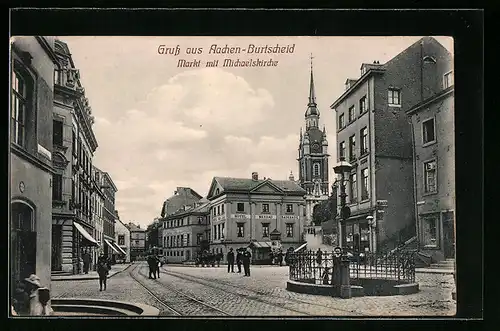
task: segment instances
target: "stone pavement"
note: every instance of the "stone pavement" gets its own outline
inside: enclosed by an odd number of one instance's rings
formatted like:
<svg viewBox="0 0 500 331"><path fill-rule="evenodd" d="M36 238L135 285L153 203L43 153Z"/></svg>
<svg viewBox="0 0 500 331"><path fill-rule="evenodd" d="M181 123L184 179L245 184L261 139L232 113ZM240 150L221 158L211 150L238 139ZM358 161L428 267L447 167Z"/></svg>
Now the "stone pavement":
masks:
<svg viewBox="0 0 500 331"><path fill-rule="evenodd" d="M98 280L99 278L97 271L89 271L89 273L87 274L65 275L52 275L51 277L51 281L64 281L75 280L79 281L84 280ZM126 263L128 264L118 264L112 265L110 272L109 270L108 278L112 277L117 274L128 268L132 264Z"/></svg>
<svg viewBox="0 0 500 331"><path fill-rule="evenodd" d="M171 304L172 290L183 293L204 303L215 306L233 316L382 316L451 316L455 314L456 304L451 297L451 293L454 289L453 275L424 273L415 275L420 286L420 293L410 295L375 297L361 297L344 299L296 293L287 291L288 267L277 267L255 266L251 267L251 278L237 273L227 273L227 267L186 268L182 266L164 265L162 269L161 278L157 280L143 279L143 283L166 303ZM98 298L142 303L154 306L160 310L165 308L140 285L130 277L129 271L121 273L109 280L107 291L99 292L97 281L81 281L76 285L70 281L53 282L51 291L52 297L77 297ZM178 307L184 315L196 316L197 303L193 302L192 307ZM141 273L146 274L147 267L145 262Z"/></svg>

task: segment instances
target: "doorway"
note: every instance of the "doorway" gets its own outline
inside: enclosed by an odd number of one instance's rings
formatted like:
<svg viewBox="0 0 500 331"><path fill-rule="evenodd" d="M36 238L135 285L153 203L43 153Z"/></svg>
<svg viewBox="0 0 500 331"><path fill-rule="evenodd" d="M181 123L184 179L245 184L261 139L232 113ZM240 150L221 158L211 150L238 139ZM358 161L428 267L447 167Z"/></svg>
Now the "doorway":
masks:
<svg viewBox="0 0 500 331"><path fill-rule="evenodd" d="M455 247L454 224L454 211L446 212L442 213L443 229L443 238L444 258L455 258Z"/></svg>
<svg viewBox="0 0 500 331"><path fill-rule="evenodd" d="M58 225L52 225L52 248L51 265L52 271L61 271L62 269L62 251L61 253L62 247L62 226Z"/></svg>

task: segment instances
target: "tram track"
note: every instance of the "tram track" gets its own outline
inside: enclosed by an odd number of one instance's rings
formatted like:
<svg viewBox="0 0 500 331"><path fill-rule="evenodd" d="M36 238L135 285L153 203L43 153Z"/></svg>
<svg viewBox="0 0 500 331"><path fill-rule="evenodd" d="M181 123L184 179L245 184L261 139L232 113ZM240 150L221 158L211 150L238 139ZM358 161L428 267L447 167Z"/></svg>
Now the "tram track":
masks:
<svg viewBox="0 0 500 331"><path fill-rule="evenodd" d="M254 290L247 287L242 287L238 285L231 284L221 280L213 279L208 280L204 278L198 276L190 275L169 270L166 270L163 266L162 268L163 272L168 275L190 281L194 282L217 289L223 291L228 291L209 283L213 283L228 287L233 288L240 291L242 290L250 292L258 296L264 296L273 297L277 299L287 300L294 303L301 304L307 304L336 311L347 313L348 315L352 315L352 311L333 307L316 303L301 300L293 298L285 298L270 294L259 291ZM309 313L291 308L286 308L279 304L273 303L254 296L250 296L242 294L235 294L236 295L241 295L251 300L255 300L270 305L293 311L298 313L310 315ZM365 314L358 314L363 316Z"/></svg>
<svg viewBox="0 0 500 331"><path fill-rule="evenodd" d="M138 264L130 273L131 277L143 287L164 307L175 315L178 316L189 316L193 315L202 316L230 316L230 314L220 309L202 301L192 296L178 290L171 284L166 284L156 279L148 279L149 275L147 275L142 271L146 266ZM161 296L153 292L155 286L159 293L165 292L166 289L170 294ZM148 280L149 284L147 285L140 281L138 276L141 276ZM137 276L132 273L137 270Z"/></svg>

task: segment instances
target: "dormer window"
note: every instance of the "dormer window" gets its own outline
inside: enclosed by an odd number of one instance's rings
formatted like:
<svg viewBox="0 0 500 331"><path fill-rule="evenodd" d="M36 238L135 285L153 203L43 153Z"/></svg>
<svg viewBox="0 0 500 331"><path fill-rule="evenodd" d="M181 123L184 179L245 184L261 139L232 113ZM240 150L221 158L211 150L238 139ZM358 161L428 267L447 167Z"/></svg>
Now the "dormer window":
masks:
<svg viewBox="0 0 500 331"><path fill-rule="evenodd" d="M362 76L366 73L367 69L366 66L363 66L361 70L361 76Z"/></svg>
<svg viewBox="0 0 500 331"><path fill-rule="evenodd" d="M217 188L215 192L215 193L217 196L220 192L219 188Z"/></svg>
<svg viewBox="0 0 500 331"><path fill-rule="evenodd" d="M423 58L423 62L427 64L434 64L436 63L436 59L434 57L430 56L426 56Z"/></svg>

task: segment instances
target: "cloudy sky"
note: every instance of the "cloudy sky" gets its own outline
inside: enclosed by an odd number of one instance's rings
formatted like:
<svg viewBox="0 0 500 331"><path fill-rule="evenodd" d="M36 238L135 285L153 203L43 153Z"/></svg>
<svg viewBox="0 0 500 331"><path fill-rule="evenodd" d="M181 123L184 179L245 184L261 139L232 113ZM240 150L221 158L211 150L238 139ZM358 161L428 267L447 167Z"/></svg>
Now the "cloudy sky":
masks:
<svg viewBox="0 0 500 331"><path fill-rule="evenodd" d="M335 117L329 106L343 91L346 78L360 77L360 63L378 61L383 64L420 38L416 37L248 37L241 38L204 37L58 37L68 44L96 119L93 129L99 144L93 163L102 170L109 172L118 188L116 204L122 221L133 221L145 226L160 214L163 201L174 193L177 186L190 187L205 197L214 176L250 177L255 170L261 178L286 179L291 171L297 176L299 129L305 125L304 116L308 100L310 69L310 54L313 54L314 74L318 107L321 113L320 124L325 125L328 134L330 154L335 155ZM212 44L246 47L250 45L295 45L293 54L207 54ZM245 68L203 68L205 61L225 58L279 60L277 67ZM158 54L158 45L179 46L180 54L176 56ZM178 59L201 60L201 68L177 68ZM191 47L203 47L203 55L186 55L185 50ZM452 51L452 38L436 37L448 50Z"/></svg>

